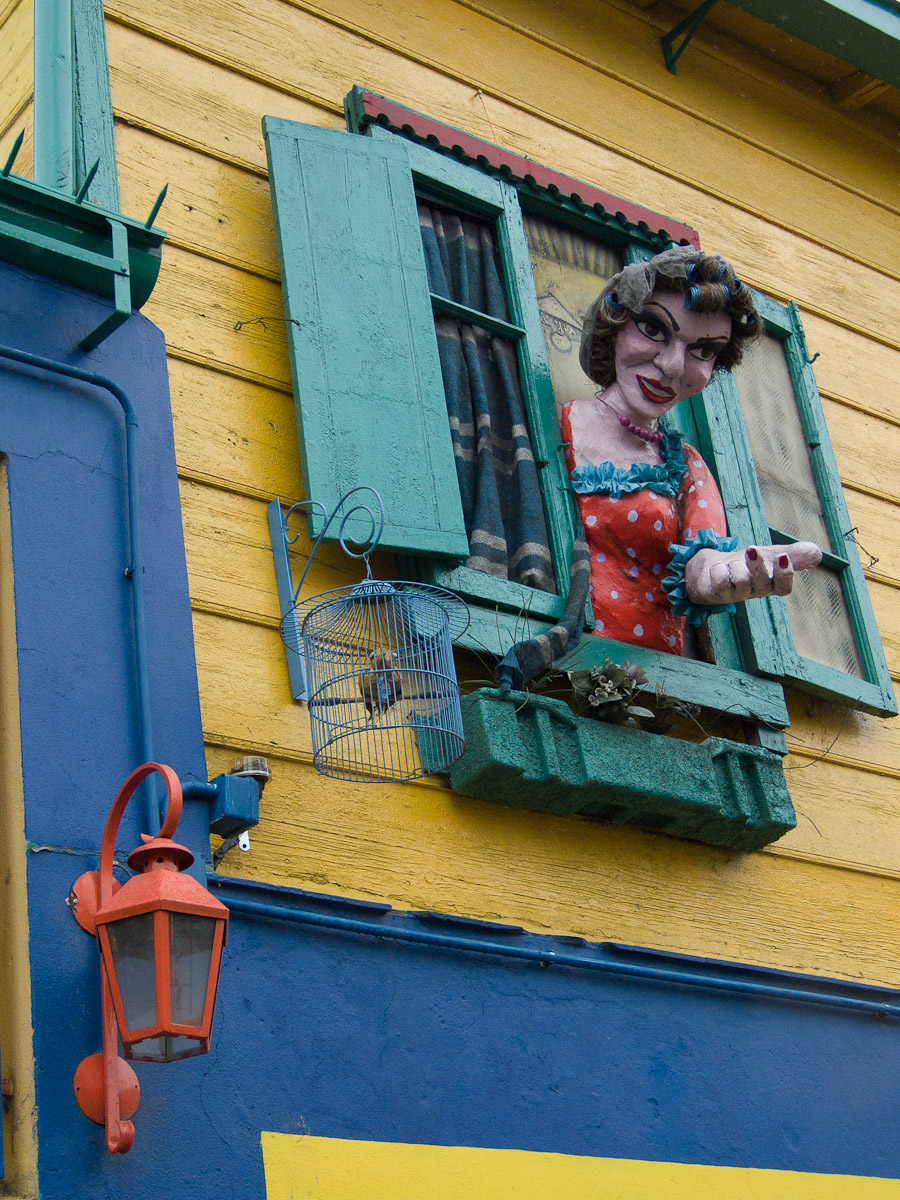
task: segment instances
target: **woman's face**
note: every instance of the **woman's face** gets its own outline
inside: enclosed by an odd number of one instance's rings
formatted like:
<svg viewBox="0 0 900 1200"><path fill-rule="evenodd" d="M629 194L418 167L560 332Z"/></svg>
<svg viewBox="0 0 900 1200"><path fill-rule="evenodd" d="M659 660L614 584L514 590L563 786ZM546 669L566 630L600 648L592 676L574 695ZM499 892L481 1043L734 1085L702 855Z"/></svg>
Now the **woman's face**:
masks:
<svg viewBox="0 0 900 1200"><path fill-rule="evenodd" d="M681 401L698 392L708 383L715 368L717 356L729 341L731 330L730 318L724 313L696 313L686 308L684 295L656 289L645 303L641 313L630 317L618 334L615 345L616 388L629 416L642 422L654 419Z"/></svg>

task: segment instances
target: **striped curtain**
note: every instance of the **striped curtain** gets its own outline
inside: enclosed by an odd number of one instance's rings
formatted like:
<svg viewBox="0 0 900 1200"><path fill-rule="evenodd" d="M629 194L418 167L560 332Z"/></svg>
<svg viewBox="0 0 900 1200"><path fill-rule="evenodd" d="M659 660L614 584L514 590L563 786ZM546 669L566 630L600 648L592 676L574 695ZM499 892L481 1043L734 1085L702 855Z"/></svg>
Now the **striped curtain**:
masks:
<svg viewBox="0 0 900 1200"><path fill-rule="evenodd" d="M556 592L541 495L521 391L515 342L490 332L478 323L478 314L510 321L497 243L491 224L420 200L419 217L431 293L475 310L471 322L436 313L435 325L470 554L466 566L548 592Z"/></svg>

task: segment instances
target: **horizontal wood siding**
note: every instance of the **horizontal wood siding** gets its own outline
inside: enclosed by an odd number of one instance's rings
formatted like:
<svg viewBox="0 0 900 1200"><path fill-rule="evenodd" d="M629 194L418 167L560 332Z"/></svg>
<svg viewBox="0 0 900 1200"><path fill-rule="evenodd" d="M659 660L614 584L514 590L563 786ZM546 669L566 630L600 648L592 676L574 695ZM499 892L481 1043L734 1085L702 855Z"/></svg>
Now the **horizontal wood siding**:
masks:
<svg viewBox="0 0 900 1200"><path fill-rule="evenodd" d="M30 178L33 170L33 60L34 48L33 25L33 0L0 0L0 168L4 164L20 131L25 130L25 140L17 156L14 167L14 173Z"/></svg>
<svg viewBox="0 0 900 1200"><path fill-rule="evenodd" d="M170 232L158 287L144 310L166 333L204 719L211 775L244 750L270 755L274 773L248 855L231 852L223 870L270 881L576 934L899 985L900 726L793 694L788 781L800 818L797 830L764 853L743 856L634 832L462 800L434 781L388 787L323 780L312 770L307 712L290 700L265 515L268 498L298 499L301 477L260 119L264 113L341 129L343 96L354 83L695 227L707 247L726 254L749 284L801 306L851 514L869 581L893 676L900 681L900 232L896 156L879 121L837 111L817 85L772 69L748 50L695 38L690 67L672 77L663 69L653 16L624 2L575 0L550 8L513 0L431 3L330 0L320 4L267 0L221 5L220 0L173 6L162 0L108 0L107 29L123 208L145 213L164 180L172 181L160 221ZM353 563L327 548L309 577L311 592L358 578ZM393 573L391 556L381 556L378 572Z"/></svg>

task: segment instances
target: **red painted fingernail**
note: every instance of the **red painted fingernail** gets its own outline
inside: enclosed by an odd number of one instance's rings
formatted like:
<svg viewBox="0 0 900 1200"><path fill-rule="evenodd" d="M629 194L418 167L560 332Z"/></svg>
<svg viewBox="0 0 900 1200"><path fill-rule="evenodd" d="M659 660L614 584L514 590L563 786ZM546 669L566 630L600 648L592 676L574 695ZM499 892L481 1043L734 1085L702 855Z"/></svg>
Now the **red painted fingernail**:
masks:
<svg viewBox="0 0 900 1200"><path fill-rule="evenodd" d="M754 547L749 547L746 552L746 557L751 561L755 561L759 558L758 550Z"/></svg>
<svg viewBox="0 0 900 1200"><path fill-rule="evenodd" d="M789 565L789 559L787 555L781 555L778 560L778 565L782 568L787 568Z"/></svg>

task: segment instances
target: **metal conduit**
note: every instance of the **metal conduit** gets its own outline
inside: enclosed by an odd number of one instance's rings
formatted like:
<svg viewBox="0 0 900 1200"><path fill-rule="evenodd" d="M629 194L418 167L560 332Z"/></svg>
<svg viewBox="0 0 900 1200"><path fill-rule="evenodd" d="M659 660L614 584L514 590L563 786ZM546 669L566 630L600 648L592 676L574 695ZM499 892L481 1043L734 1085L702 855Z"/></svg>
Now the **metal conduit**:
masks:
<svg viewBox="0 0 900 1200"><path fill-rule="evenodd" d="M128 560L126 575L131 581L135 635L135 653L141 762L155 762L149 682L142 552L139 485L137 475L137 439L138 427L131 402L122 388L107 377L61 362L0 344L0 357L31 367L81 381L106 390L116 399L123 411L126 431L125 460L127 495L126 525ZM148 786L148 817L153 834L158 832L163 822L159 792Z"/></svg>
<svg viewBox="0 0 900 1200"><path fill-rule="evenodd" d="M274 919L442 948L557 966L598 971L608 974L676 985L698 987L768 999L822 1005L884 1017L900 1017L900 1005L802 988L786 987L754 980L709 977L689 970L669 969L638 963L609 961L567 951L545 950L426 930L394 927L376 921L308 911L230 895L227 900L229 911L253 917Z"/></svg>

